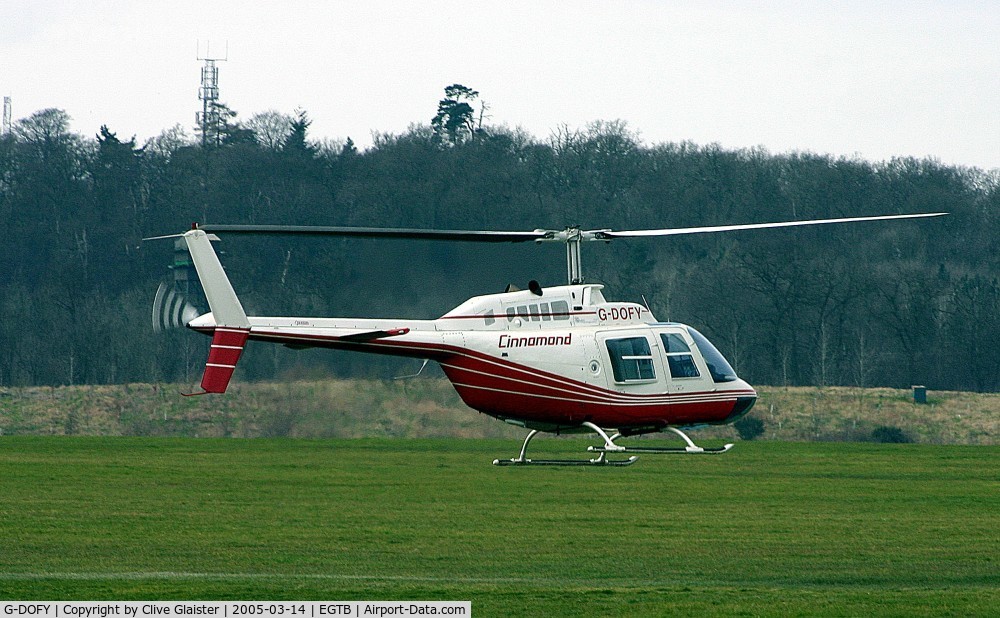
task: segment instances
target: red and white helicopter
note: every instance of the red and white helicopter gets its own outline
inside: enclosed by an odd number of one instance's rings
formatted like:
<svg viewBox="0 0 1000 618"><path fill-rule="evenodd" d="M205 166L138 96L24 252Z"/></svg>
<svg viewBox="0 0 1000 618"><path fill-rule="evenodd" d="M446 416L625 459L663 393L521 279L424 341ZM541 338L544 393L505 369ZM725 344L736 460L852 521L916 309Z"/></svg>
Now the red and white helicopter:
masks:
<svg viewBox="0 0 1000 618"><path fill-rule="evenodd" d="M183 234L156 238L184 238L211 311L186 322L186 327L213 337L201 385L204 393L225 393L245 345L251 340L281 344L294 348L333 348L437 361L464 402L473 409L530 430L516 458L494 460L495 465L630 465L638 458L610 459L612 453L669 453L708 454L728 451L732 444L719 448L699 448L683 430L688 427L729 424L744 416L756 402L757 392L738 376L720 352L698 330L684 324L658 321L646 306L628 302L608 302L602 292L603 286L583 282L580 254L582 242L839 223L934 217L947 213L924 213L688 228L622 231L569 229L521 232L252 225L196 225ZM484 242L561 242L566 244L568 285L544 288L532 281L527 290L473 297L435 320L305 317L248 317L211 244L218 234L288 234ZM604 444L589 447L595 458L572 460L532 460L527 457L527 445L540 432L594 432ZM616 442L621 438L666 430L682 438L686 446L674 448L626 446Z"/></svg>

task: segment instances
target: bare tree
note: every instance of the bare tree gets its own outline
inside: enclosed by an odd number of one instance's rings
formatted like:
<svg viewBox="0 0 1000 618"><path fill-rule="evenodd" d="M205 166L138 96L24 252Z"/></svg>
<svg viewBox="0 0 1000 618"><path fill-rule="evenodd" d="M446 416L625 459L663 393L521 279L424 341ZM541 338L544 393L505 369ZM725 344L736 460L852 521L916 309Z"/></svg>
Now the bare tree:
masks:
<svg viewBox="0 0 1000 618"><path fill-rule="evenodd" d="M244 122L243 126L252 132L257 143L266 149L275 151L280 149L288 137L295 119L292 115L281 113L273 109L257 113Z"/></svg>

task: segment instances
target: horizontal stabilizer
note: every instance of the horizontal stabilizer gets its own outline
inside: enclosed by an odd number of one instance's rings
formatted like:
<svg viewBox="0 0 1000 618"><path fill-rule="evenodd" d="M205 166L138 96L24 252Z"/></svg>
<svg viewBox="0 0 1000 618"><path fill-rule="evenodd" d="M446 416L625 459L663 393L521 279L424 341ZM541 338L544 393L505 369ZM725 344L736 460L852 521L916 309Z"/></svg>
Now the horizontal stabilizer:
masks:
<svg viewBox="0 0 1000 618"><path fill-rule="evenodd" d="M396 329L372 331L342 336L337 340L351 342L361 342L404 335L409 332L410 328L400 328Z"/></svg>

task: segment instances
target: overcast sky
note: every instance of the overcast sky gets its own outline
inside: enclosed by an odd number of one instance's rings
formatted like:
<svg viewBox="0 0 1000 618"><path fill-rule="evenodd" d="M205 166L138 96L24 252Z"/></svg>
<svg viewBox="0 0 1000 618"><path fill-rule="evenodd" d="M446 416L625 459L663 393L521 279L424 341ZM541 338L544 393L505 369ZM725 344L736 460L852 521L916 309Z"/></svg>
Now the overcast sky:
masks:
<svg viewBox="0 0 1000 618"><path fill-rule="evenodd" d="M646 145L687 140L733 148L762 146L771 152L806 151L881 160L896 156L933 157L949 164L1000 169L1000 3L994 1L880 2L551 1L547 0L478 2L466 0L277 2L5 0L0 7L0 94L11 97L14 121L51 106L68 112L78 133L91 136L105 123L123 139L135 135L141 142L179 123L193 135L202 55L229 55L220 65L220 98L243 118L270 108L287 114L302 108L313 119L312 138L353 139L361 148L370 145L372 132L401 133L412 123L429 123L446 86L457 82L478 90L489 106L489 123L521 128L544 140L558 127L580 128L593 121L623 119Z"/></svg>

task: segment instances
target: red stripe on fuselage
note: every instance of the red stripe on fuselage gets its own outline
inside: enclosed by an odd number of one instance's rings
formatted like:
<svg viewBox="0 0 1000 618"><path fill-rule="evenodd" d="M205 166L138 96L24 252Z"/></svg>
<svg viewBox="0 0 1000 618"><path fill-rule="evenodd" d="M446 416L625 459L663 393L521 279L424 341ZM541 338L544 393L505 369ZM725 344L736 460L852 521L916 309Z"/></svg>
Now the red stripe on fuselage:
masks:
<svg viewBox="0 0 1000 618"><path fill-rule="evenodd" d="M509 322L518 317L522 318L528 318L532 321L553 321L557 317L563 320L567 320L572 316L597 316L597 311L573 311L569 312L550 312L546 313L542 312L509 314L491 315L481 314L445 315L438 319L482 319L491 318L497 321L505 319Z"/></svg>
<svg viewBox="0 0 1000 618"><path fill-rule="evenodd" d="M722 423L733 413L738 396L754 396L749 392L702 393L682 395L655 394L651 395L637 395L599 389L587 384L568 380L555 380L541 372L534 373L534 379L524 379L530 373L515 365L506 367L465 356L441 365L468 406L495 416L555 424L578 424L587 420L606 427L618 427L677 424Z"/></svg>

